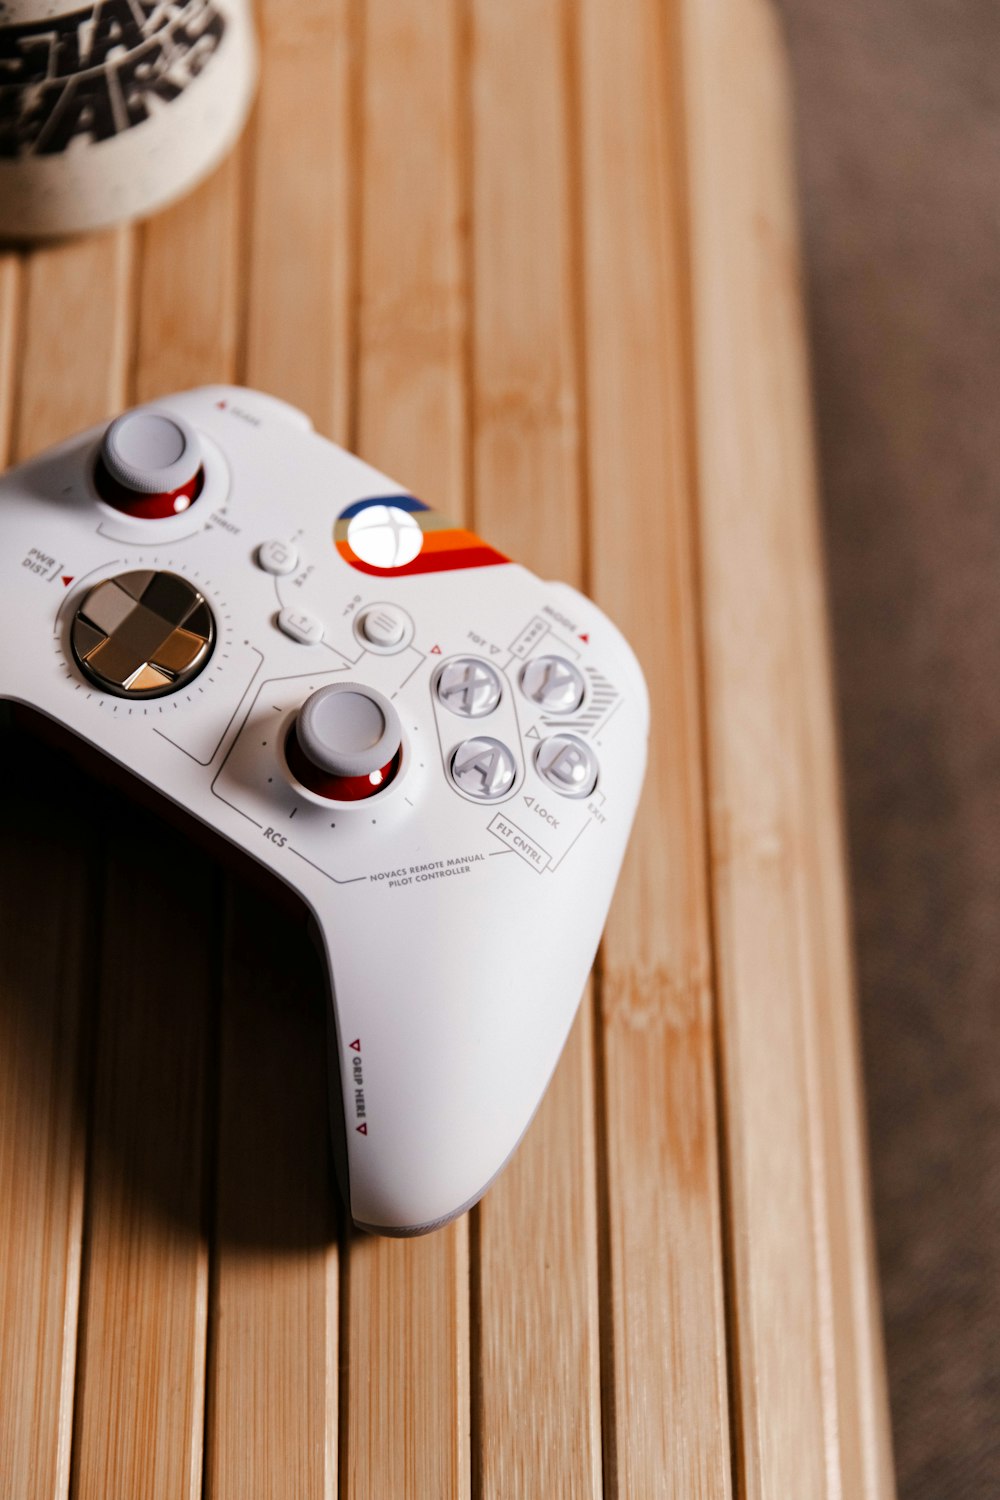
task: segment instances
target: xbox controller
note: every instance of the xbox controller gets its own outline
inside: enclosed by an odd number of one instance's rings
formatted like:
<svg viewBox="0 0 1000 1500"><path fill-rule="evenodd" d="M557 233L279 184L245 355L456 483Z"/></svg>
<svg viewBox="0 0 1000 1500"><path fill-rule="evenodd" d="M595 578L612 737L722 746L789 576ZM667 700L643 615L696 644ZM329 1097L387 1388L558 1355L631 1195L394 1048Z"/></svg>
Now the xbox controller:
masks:
<svg viewBox="0 0 1000 1500"><path fill-rule="evenodd" d="M473 1205L509 1158L538 1106L567 1037L606 917L644 775L649 714L643 674L622 635L593 603L565 584L546 583L313 431L307 418L281 401L249 390L210 386L137 408L10 471L0 480L0 528L4 608L17 625L0 657L0 697L38 710L277 874L310 908L330 971L331 1118L342 1186L355 1223L375 1232L407 1236L438 1227Z"/></svg>

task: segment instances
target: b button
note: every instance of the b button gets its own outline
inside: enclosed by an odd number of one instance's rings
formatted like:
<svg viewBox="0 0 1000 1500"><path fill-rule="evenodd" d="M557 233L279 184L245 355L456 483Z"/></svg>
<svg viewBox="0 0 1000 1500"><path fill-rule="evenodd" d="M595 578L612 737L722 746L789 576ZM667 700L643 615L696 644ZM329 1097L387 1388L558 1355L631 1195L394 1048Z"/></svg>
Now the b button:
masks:
<svg viewBox="0 0 1000 1500"><path fill-rule="evenodd" d="M582 740L572 735L560 734L551 737L542 742L536 753L536 767L540 775L551 787L564 796L579 798L589 796L596 786L599 769L597 759L591 747Z"/></svg>

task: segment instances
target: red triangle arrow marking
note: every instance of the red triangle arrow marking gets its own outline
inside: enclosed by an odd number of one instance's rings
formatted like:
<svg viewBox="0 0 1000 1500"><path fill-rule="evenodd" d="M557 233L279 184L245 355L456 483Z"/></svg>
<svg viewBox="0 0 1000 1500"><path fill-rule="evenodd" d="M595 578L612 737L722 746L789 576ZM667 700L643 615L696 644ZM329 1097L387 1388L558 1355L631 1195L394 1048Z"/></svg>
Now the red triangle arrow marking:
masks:
<svg viewBox="0 0 1000 1500"><path fill-rule="evenodd" d="M356 1127L358 1133L365 1135L367 1135L367 1123L365 1122Z"/></svg>
<svg viewBox="0 0 1000 1500"><path fill-rule="evenodd" d="M585 643L589 643L589 634L581 633L578 638Z"/></svg>
<svg viewBox="0 0 1000 1500"><path fill-rule="evenodd" d="M64 586L70 585L74 580L74 575L62 575L61 581L63 582Z"/></svg>
<svg viewBox="0 0 1000 1500"><path fill-rule="evenodd" d="M360 1038L353 1041L349 1044L350 1048L355 1051L360 1052L361 1049Z"/></svg>
<svg viewBox="0 0 1000 1500"><path fill-rule="evenodd" d="M225 400L221 400L216 403L217 409L226 409L227 404Z"/></svg>
<svg viewBox="0 0 1000 1500"><path fill-rule="evenodd" d="M434 645L431 649L429 654L442 654L441 649L439 645Z"/></svg>

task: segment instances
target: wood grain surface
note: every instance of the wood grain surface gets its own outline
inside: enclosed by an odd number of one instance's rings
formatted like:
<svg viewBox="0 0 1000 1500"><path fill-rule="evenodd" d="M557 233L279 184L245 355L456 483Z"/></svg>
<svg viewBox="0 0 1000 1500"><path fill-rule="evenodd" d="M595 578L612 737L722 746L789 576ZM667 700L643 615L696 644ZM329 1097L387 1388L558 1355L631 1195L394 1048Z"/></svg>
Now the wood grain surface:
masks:
<svg viewBox="0 0 1000 1500"><path fill-rule="evenodd" d="M869 1222L831 695L781 46L762 0L261 0L263 71L257 107L243 142L211 180L149 223L0 260L0 444L21 458L132 403L212 380L245 382L294 402L317 425L538 571L588 589L637 646L654 705L649 778L597 965L551 1089L512 1165L469 1216L418 1242L371 1239L349 1230L333 1184L326 1122L325 985L303 923L18 725L3 721L4 815L0 829L0 1500L523 1500L547 1497L709 1500L890 1500L893 1488Z"/></svg>

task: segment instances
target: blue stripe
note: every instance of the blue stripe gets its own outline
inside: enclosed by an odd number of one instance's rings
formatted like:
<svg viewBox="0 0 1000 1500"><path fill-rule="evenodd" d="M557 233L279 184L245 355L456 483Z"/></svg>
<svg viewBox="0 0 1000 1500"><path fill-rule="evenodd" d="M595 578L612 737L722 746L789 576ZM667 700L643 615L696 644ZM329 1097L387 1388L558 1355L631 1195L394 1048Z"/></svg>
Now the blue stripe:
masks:
<svg viewBox="0 0 1000 1500"><path fill-rule="evenodd" d="M412 513L429 510L429 506L410 495L391 494L384 496L365 499L355 502L342 511L338 516L338 520L349 520L366 509L375 506L393 506Z"/></svg>

